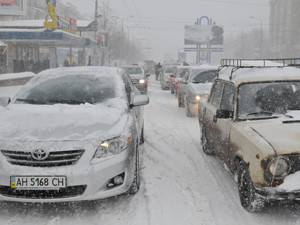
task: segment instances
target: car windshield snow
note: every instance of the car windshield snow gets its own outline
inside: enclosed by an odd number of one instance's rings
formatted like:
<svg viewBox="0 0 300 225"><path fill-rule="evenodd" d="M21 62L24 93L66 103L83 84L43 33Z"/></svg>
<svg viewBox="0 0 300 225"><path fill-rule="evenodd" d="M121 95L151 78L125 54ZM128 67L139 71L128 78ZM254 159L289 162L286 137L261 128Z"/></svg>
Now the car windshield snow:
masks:
<svg viewBox="0 0 300 225"><path fill-rule="evenodd" d="M289 110L300 110L300 81L286 81L282 82L276 82L254 83L244 84L239 87L238 100L238 117L242 119L256 118L267 117L273 117L279 114L285 114Z"/></svg>
<svg viewBox="0 0 300 225"><path fill-rule="evenodd" d="M192 83L212 83L214 79L218 76L218 71L216 70L212 71L206 71L196 75L192 80Z"/></svg>
<svg viewBox="0 0 300 225"><path fill-rule="evenodd" d="M172 67L166 67L164 71L166 73L174 74L176 71L176 66Z"/></svg>
<svg viewBox="0 0 300 225"><path fill-rule="evenodd" d="M129 75L136 74L142 74L143 73L141 68L137 67L125 67L124 69Z"/></svg>
<svg viewBox="0 0 300 225"><path fill-rule="evenodd" d="M52 79L48 79L42 82L37 82L37 84L32 87L19 92L16 98L15 103L20 104L35 104L42 105L65 104L71 104L75 105L82 104L86 103L95 104L101 103L109 99L116 97L115 82L113 77L104 76L102 77L97 77L93 75L83 74L77 75L56 77Z"/></svg>

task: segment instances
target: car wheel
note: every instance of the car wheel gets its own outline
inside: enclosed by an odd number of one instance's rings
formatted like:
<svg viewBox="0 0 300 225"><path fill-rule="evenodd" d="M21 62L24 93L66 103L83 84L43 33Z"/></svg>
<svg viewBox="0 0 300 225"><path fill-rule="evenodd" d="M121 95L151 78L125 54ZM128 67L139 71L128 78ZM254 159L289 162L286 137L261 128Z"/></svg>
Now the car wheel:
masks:
<svg viewBox="0 0 300 225"><path fill-rule="evenodd" d="M138 147L136 147L136 151L135 166L134 179L127 193L130 194L135 194L139 191L140 187L140 173L139 169L140 171L139 162L139 152Z"/></svg>
<svg viewBox="0 0 300 225"><path fill-rule="evenodd" d="M185 103L186 101L185 108L186 116L188 117L192 117L193 116L190 110L189 102L186 100Z"/></svg>
<svg viewBox="0 0 300 225"><path fill-rule="evenodd" d="M172 85L170 89L171 89L171 94L174 94L174 89Z"/></svg>
<svg viewBox="0 0 300 225"><path fill-rule="evenodd" d="M204 125L200 125L201 129L201 133L200 142L201 143L203 152L207 155L215 155L215 154L214 150L210 147L208 142L207 142L205 130Z"/></svg>
<svg viewBox="0 0 300 225"><path fill-rule="evenodd" d="M182 108L183 106L184 108L184 105L181 98L182 98L180 94L178 94L178 106Z"/></svg>
<svg viewBox="0 0 300 225"><path fill-rule="evenodd" d="M140 141L139 143L140 145L144 143L145 139L144 138L144 125L141 132Z"/></svg>
<svg viewBox="0 0 300 225"><path fill-rule="evenodd" d="M237 172L238 180L237 179L238 184L238 188L241 205L248 211L251 212L258 212L263 210L265 205L265 200L255 192L255 189L247 168L246 164L242 161L241 161L238 166Z"/></svg>

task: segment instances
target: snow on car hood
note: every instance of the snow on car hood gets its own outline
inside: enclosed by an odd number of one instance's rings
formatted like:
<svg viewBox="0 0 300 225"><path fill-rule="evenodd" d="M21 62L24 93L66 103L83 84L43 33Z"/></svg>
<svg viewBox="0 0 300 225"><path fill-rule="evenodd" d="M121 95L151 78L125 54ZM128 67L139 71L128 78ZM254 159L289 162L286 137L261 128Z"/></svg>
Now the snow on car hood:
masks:
<svg viewBox="0 0 300 225"><path fill-rule="evenodd" d="M197 84L195 83L191 83L191 86L195 93L196 94L208 94L210 91L212 84L213 83L201 83Z"/></svg>
<svg viewBox="0 0 300 225"><path fill-rule="evenodd" d="M263 123L252 123L251 128L264 138L275 150L279 155L282 154L300 153L300 120L290 119L285 119L281 118L281 119L274 121L270 121Z"/></svg>
<svg viewBox="0 0 300 225"><path fill-rule="evenodd" d="M0 130L0 140L22 140L45 141L75 140L98 139L105 137L110 137L114 135L120 135L128 119L126 108L120 100L120 105L105 105L101 104L97 105L86 104L78 105L39 105L17 104L12 104L6 109L0 109L0 121L1 125Z"/></svg>

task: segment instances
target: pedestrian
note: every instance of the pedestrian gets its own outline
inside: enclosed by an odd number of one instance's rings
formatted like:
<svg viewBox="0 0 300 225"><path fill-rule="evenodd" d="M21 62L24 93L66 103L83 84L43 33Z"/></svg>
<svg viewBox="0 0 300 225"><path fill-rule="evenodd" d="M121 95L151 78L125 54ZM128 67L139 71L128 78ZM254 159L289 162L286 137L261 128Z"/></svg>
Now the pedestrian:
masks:
<svg viewBox="0 0 300 225"><path fill-rule="evenodd" d="M155 66L155 70L156 80L158 80L158 77L161 70L162 66L160 63L160 62Z"/></svg>

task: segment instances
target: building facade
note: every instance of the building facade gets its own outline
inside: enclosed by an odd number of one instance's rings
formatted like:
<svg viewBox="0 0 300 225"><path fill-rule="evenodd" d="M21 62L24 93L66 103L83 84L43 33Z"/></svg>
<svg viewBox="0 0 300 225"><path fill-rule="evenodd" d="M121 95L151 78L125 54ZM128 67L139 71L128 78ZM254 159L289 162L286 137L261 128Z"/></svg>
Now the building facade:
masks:
<svg viewBox="0 0 300 225"><path fill-rule="evenodd" d="M286 58L295 57L299 57L300 49L300 15L300 0L270 0L270 23L269 27L270 49L270 54L274 57L280 58L284 57Z"/></svg>

